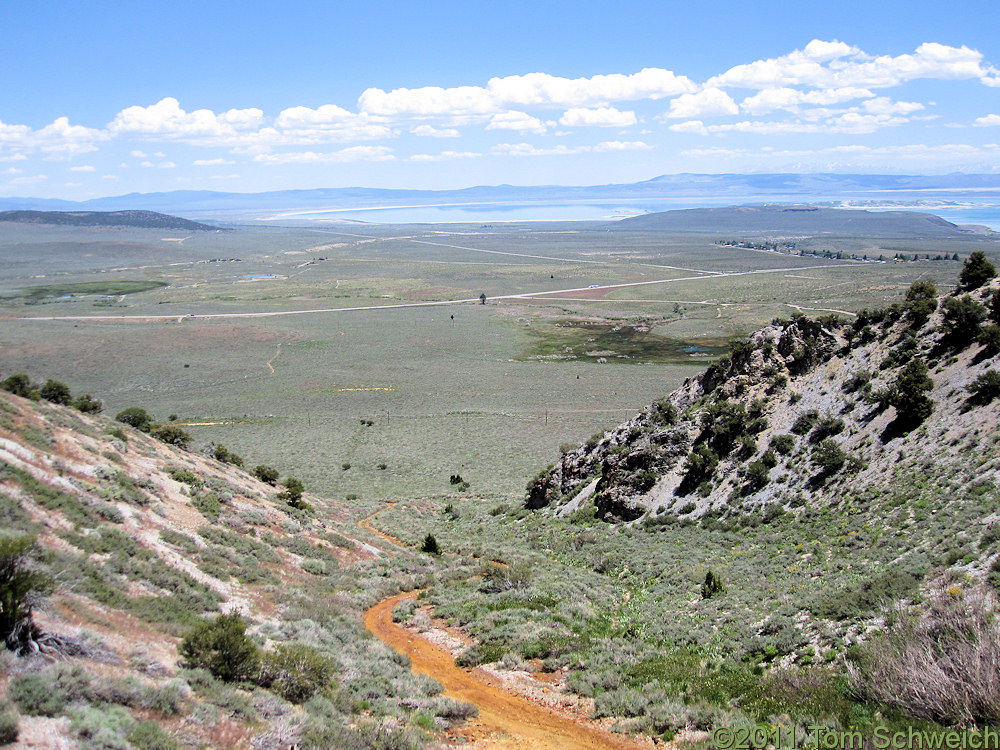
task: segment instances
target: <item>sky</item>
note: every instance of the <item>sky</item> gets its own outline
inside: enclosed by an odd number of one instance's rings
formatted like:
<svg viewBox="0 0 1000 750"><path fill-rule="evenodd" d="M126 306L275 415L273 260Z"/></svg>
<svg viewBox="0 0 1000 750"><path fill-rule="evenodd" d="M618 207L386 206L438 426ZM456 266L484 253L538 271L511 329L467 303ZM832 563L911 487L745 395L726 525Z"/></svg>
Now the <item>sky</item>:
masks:
<svg viewBox="0 0 1000 750"><path fill-rule="evenodd" d="M0 2L0 195L81 199L138 192L201 190L243 192L349 186L443 190L478 185L591 185L634 182L674 173L821 172L935 174L1000 172L1000 4L996 0L818 3L690 1L549 2L545 0L382 2L224 0Z"/></svg>

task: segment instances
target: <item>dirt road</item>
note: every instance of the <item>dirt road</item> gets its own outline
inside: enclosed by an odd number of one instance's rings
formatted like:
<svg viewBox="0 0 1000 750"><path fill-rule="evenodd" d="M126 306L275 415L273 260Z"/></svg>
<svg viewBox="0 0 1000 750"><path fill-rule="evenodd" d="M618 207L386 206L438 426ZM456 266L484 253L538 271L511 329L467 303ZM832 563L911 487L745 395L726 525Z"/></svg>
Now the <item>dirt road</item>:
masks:
<svg viewBox="0 0 1000 750"><path fill-rule="evenodd" d="M479 296L474 298L332 308L304 309L257 312L232 312L220 313L153 315L87 315L18 317L19 321L56 321L65 320L115 322L197 319L199 321L212 319L235 318L257 318L291 316L327 313L338 313L473 304L481 303ZM538 292L498 295L491 297L491 302L506 300L528 300L541 297L558 297L563 295L590 291L594 289L609 290L710 279L716 279L837 267L856 267L857 264L841 263L833 264L733 272L710 272L698 271L701 276L687 276L632 282L596 285Z"/></svg>
<svg viewBox="0 0 1000 750"><path fill-rule="evenodd" d="M367 629L398 652L409 656L414 672L431 676L443 685L447 696L473 704L479 709L479 717L462 726L457 732L470 741L470 748L496 750L633 750L651 747L626 737L612 734L537 705L515 694L488 684L486 677L475 670L465 670L456 666L450 653L410 632L392 621L392 611L399 602L415 596L416 592L407 592L384 600L365 613L365 624Z"/></svg>

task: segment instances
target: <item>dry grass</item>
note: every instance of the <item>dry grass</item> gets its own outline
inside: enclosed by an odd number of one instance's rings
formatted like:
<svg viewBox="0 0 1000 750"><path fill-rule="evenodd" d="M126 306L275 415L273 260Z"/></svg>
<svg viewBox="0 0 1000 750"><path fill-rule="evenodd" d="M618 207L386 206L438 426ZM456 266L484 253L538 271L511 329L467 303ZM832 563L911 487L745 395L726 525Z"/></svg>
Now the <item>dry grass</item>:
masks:
<svg viewBox="0 0 1000 750"><path fill-rule="evenodd" d="M919 614L897 609L886 634L867 643L859 662L850 666L852 677L864 695L874 701L893 706L910 715L950 725L995 725L1000 719L1000 627L996 621L996 600L982 584L964 588L945 578L937 582L927 604Z"/></svg>

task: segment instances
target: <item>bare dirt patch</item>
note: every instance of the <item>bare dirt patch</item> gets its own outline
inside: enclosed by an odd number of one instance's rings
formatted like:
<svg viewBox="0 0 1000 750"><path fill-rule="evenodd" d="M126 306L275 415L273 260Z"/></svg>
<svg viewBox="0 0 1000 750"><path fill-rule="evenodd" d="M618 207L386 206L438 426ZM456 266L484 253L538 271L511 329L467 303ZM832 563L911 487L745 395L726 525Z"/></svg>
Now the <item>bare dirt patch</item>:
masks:
<svg viewBox="0 0 1000 750"><path fill-rule="evenodd" d="M431 676L444 686L446 695L475 705L480 712L477 718L448 735L454 740L463 739L473 747L503 750L594 750L649 748L649 743L613 734L578 716L568 715L551 707L543 707L528 699L491 684L486 670L464 670L456 666L450 653L392 621L392 611L399 602L414 596L414 591L386 598L364 614L366 628L397 651L408 656L415 672Z"/></svg>

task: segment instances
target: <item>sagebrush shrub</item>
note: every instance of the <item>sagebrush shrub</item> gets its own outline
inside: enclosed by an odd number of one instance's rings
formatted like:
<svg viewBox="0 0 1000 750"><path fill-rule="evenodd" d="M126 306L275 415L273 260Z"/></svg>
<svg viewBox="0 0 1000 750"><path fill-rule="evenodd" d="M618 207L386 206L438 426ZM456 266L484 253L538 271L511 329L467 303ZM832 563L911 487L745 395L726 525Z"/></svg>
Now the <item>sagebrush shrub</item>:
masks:
<svg viewBox="0 0 1000 750"><path fill-rule="evenodd" d="M328 686L335 672L335 662L328 656L309 646L299 643L280 644L274 651L265 653L261 659L259 682L292 703L303 703Z"/></svg>
<svg viewBox="0 0 1000 750"><path fill-rule="evenodd" d="M900 611L893 625L881 636L870 641L861 648L859 659L848 667L858 689L871 700L893 706L909 715L948 725L996 725L1000 720L1000 674L996 667L1000 660L1000 628L995 619L996 603L991 593L982 585L962 589L943 579L920 613Z"/></svg>

